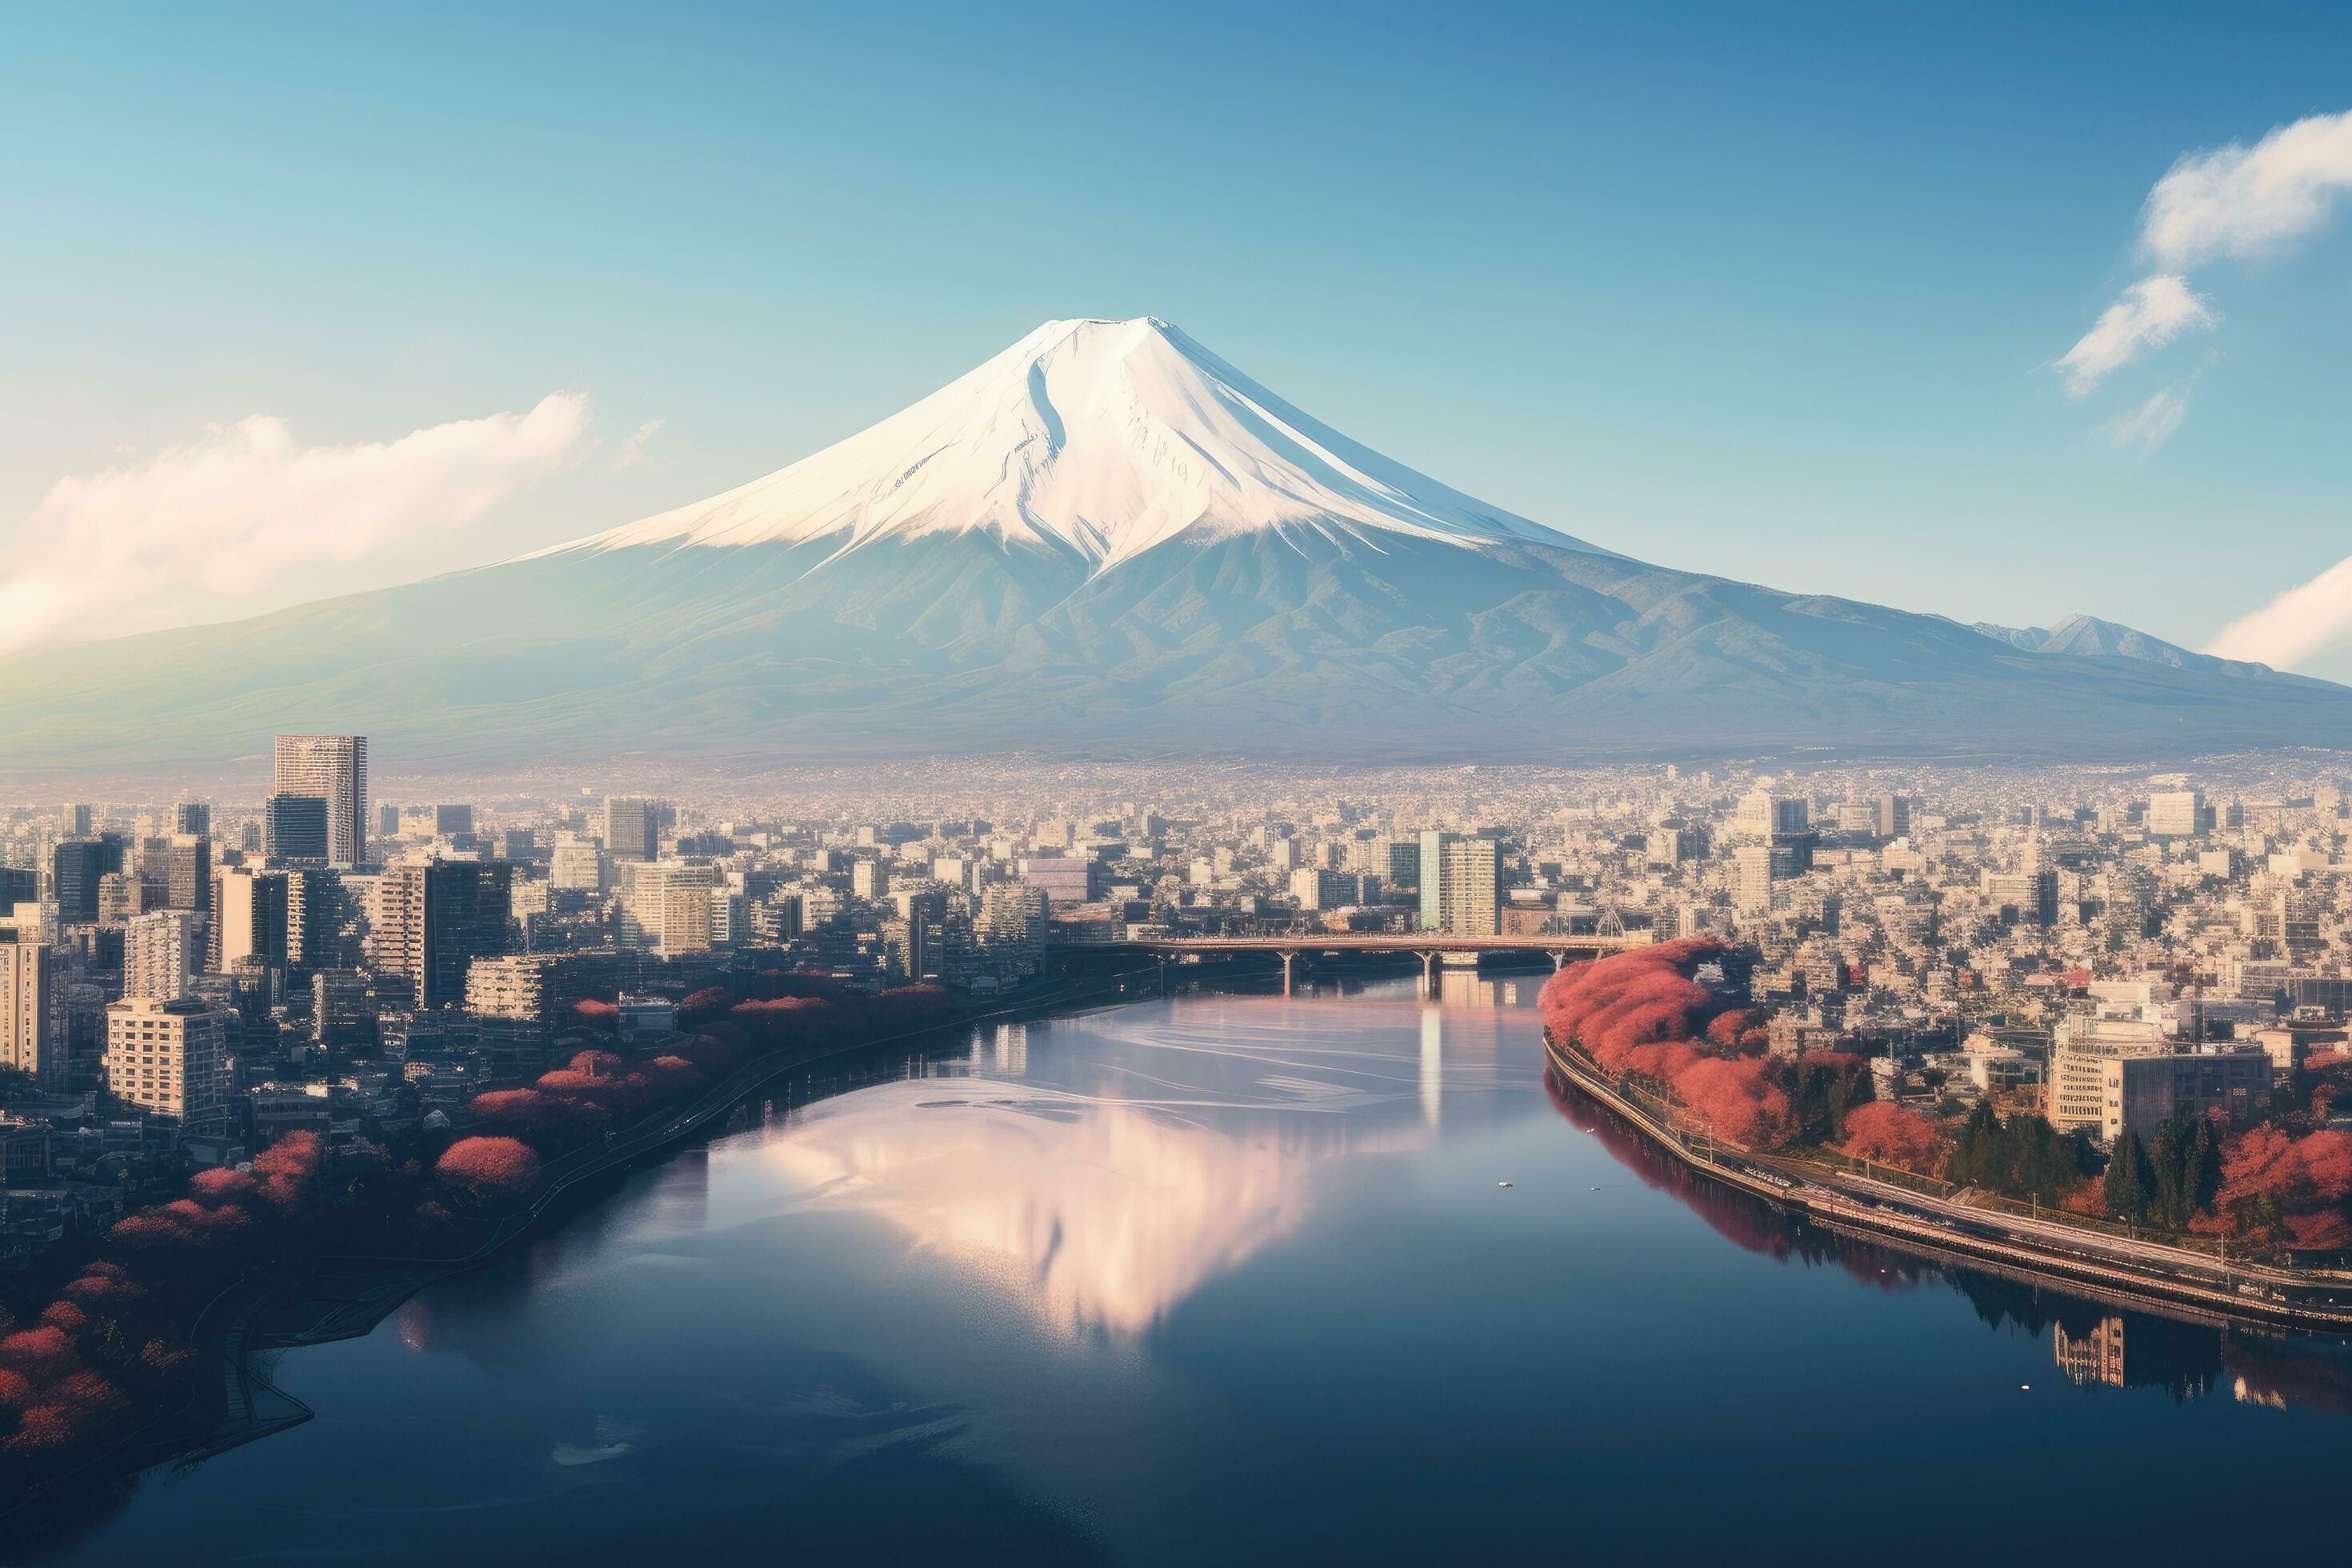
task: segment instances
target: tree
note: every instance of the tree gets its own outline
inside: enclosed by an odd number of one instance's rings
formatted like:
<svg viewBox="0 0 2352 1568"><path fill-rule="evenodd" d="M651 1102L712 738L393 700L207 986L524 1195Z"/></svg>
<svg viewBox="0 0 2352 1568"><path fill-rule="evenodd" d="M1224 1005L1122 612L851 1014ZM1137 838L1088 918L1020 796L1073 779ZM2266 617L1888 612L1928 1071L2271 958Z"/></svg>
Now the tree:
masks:
<svg viewBox="0 0 2352 1568"><path fill-rule="evenodd" d="M1844 1118L1845 1151L1853 1155L1927 1173L1932 1172L1940 1151L1940 1140L1935 1125L1916 1113L1888 1102L1874 1100L1854 1107Z"/></svg>
<svg viewBox="0 0 2352 1568"><path fill-rule="evenodd" d="M1948 1169L1953 1180L2017 1197L2030 1197L2045 1204L2054 1203L2081 1182L2091 1167L2089 1146L2080 1135L2061 1135L2042 1117L2021 1114L2003 1121L1983 1101L1967 1118L1956 1140Z"/></svg>
<svg viewBox="0 0 2352 1568"><path fill-rule="evenodd" d="M2103 1195L2106 1210L2114 1217L2137 1223L2147 1222L2157 1179L2155 1171L2137 1133L2126 1131L2116 1145L2104 1179Z"/></svg>
<svg viewBox="0 0 2352 1568"><path fill-rule="evenodd" d="M538 1156L529 1146L511 1137L468 1137L451 1145L436 1163L435 1173L448 1190L478 1205L508 1201L526 1194L536 1183L541 1170Z"/></svg>

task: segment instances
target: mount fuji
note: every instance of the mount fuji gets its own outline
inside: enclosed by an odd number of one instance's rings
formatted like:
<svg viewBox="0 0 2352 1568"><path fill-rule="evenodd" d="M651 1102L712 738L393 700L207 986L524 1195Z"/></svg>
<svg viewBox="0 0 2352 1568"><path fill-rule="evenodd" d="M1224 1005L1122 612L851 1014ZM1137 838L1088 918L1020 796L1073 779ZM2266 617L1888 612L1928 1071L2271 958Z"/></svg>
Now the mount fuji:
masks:
<svg viewBox="0 0 2352 1568"><path fill-rule="evenodd" d="M2111 623L2074 616L2053 631L1978 626L1651 565L1490 506L1356 443L1299 410L1164 321L1052 321L965 375L863 433L723 495L516 560L232 623L43 648L0 659L0 771L23 776L105 765L135 772L255 754L276 731L365 731L381 755L431 769L648 756L743 766L989 752L1072 758L1212 755L1345 763L1777 755L2126 761L2293 743L2352 748L2352 689L2186 652Z"/></svg>

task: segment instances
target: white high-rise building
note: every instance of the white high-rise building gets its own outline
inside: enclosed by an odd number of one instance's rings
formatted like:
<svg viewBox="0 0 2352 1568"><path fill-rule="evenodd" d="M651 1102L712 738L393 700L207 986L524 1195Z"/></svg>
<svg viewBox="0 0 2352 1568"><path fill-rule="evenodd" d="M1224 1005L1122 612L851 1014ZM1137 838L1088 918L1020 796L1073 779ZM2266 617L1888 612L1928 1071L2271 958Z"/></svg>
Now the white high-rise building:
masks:
<svg viewBox="0 0 2352 1568"><path fill-rule="evenodd" d="M27 930L0 927L0 1065L25 1072L43 1089L64 1089L65 1064L49 1036L48 952L37 929Z"/></svg>
<svg viewBox="0 0 2352 1568"><path fill-rule="evenodd" d="M104 1062L108 1092L125 1105L174 1120L187 1131L216 1131L226 1127L227 1041L231 1014L226 1009L189 998L132 997L109 1005L106 1014L107 1043Z"/></svg>
<svg viewBox="0 0 2352 1568"><path fill-rule="evenodd" d="M188 994L191 977L203 968L205 947L205 917L183 910L162 910L137 916L127 924L124 944L123 996L170 1001Z"/></svg>
<svg viewBox="0 0 2352 1568"><path fill-rule="evenodd" d="M1425 930L1457 935L1494 935L1500 931L1501 847L1498 839L1488 836L1428 831L1421 834L1419 859L1420 925Z"/></svg>
<svg viewBox="0 0 2352 1568"><path fill-rule="evenodd" d="M276 738L275 794L310 796L327 801L327 858L330 867L354 868L365 863L367 812L367 740L362 735L282 735Z"/></svg>
<svg viewBox="0 0 2352 1568"><path fill-rule="evenodd" d="M2206 814L2201 792L2194 790L2152 792L2147 820L2147 830L2153 836L2160 837L2193 837L2204 832Z"/></svg>

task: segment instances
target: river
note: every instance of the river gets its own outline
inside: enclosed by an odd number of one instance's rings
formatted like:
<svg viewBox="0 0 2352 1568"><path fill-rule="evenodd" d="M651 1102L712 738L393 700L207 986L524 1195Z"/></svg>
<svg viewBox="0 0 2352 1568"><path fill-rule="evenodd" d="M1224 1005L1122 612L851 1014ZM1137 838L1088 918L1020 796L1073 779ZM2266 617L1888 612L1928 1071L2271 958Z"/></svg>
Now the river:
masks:
<svg viewBox="0 0 2352 1568"><path fill-rule="evenodd" d="M317 1419L182 1473L156 1473L57 1561L388 1563L837 1560L1143 1563L1686 1559L1971 1562L2027 1550L2189 1554L2319 1544L2352 1438L2352 1362L2336 1347L2125 1313L1840 1241L1685 1178L1545 1079L1532 1005L1537 983L1453 975L1433 1005L1404 984L1286 998L1199 994L974 1035L949 1051L828 1064L487 1270L427 1289L367 1337L289 1355L274 1375Z"/></svg>

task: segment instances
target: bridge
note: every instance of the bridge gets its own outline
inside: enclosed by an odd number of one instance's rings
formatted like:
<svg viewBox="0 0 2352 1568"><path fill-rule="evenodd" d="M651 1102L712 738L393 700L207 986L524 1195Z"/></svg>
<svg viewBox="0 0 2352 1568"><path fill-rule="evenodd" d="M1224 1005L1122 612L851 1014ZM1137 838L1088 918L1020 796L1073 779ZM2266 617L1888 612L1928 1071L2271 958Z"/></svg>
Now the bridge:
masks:
<svg viewBox="0 0 2352 1568"><path fill-rule="evenodd" d="M1595 958L1651 944L1649 933L1633 936L1549 934L1520 935L1469 935L1432 931L1358 933L1301 931L1239 936L1133 936L1108 943L1074 944L1068 951L1147 952L1164 963L1171 958L1261 953L1281 958L1285 995L1291 993L1297 962L1302 957L1360 954L1411 954L1422 961L1424 994L1433 994L1436 966L1444 956L1539 953L1550 959L1556 971L1570 961Z"/></svg>

